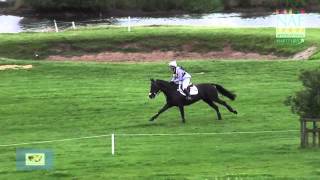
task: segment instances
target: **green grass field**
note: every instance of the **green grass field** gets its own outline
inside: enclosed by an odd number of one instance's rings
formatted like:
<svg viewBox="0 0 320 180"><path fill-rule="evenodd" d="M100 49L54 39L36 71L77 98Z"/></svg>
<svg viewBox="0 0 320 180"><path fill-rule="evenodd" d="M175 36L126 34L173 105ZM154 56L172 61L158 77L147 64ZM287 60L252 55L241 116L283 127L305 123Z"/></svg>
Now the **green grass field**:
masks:
<svg viewBox="0 0 320 180"><path fill-rule="evenodd" d="M1 60L0 64L31 64L35 67L30 70L14 70L0 71L0 144L4 144L59 139L116 133L116 156L112 156L110 151L110 137L41 144L6 147L0 147L0 179L200 179L314 179L320 179L319 156L319 149L299 149L299 132L243 134L188 136L117 136L117 133L209 133L251 131L299 130L298 117L290 112L289 107L284 106L283 102L287 96L302 88L297 76L301 70L318 67L319 61L185 61L181 63L193 76L193 83L208 82L218 83L233 91L239 96L235 102L227 101L240 113L236 116L221 108L224 120L218 121L215 112L202 102L186 108L186 124L181 123L178 109L173 109L163 114L154 124L147 121L165 102L162 94L154 100L149 100L147 96L149 91L149 78L169 79L170 73L166 63L129 63L125 64L97 63L81 63L13 60ZM51 149L54 153L54 169L50 171L34 171L26 172L16 171L15 160L16 148L30 148Z"/></svg>

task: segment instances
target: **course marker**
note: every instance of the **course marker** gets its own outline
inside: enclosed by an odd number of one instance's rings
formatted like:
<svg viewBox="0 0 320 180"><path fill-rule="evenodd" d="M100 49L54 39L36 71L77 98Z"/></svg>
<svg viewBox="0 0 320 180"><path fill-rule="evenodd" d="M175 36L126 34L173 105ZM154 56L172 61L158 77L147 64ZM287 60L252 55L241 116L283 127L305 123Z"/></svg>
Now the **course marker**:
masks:
<svg viewBox="0 0 320 180"><path fill-rule="evenodd" d="M72 25L72 27L75 31L76 27L75 22L73 20Z"/></svg>
<svg viewBox="0 0 320 180"><path fill-rule="evenodd" d="M115 137L114 132L111 136L111 142L112 146L111 144L112 148L111 146L112 151L111 149L112 155L116 154L115 153Z"/></svg>
<svg viewBox="0 0 320 180"><path fill-rule="evenodd" d="M131 32L131 17L129 15L128 20L128 32Z"/></svg>
<svg viewBox="0 0 320 180"><path fill-rule="evenodd" d="M54 20L55 31L58 33L59 31L56 20Z"/></svg>

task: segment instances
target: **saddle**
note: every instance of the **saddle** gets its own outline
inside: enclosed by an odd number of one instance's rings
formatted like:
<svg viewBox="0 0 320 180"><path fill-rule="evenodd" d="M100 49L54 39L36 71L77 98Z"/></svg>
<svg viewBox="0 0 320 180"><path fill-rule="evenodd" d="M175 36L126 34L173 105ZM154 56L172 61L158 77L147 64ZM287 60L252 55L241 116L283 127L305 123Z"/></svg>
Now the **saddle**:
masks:
<svg viewBox="0 0 320 180"><path fill-rule="evenodd" d="M197 95L198 93L198 89L195 85L191 84L190 84L187 89L191 90L190 91L190 95ZM179 88L177 91L182 95L185 96L187 95L183 92L183 90Z"/></svg>

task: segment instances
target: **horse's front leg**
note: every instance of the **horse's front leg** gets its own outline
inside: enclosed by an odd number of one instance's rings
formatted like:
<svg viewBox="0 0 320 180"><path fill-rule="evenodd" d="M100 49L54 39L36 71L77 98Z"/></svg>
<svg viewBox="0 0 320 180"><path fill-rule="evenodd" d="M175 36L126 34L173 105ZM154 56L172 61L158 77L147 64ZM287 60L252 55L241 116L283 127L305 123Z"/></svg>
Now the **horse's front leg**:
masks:
<svg viewBox="0 0 320 180"><path fill-rule="evenodd" d="M181 114L182 122L185 123L184 109L184 106L179 106L180 114Z"/></svg>
<svg viewBox="0 0 320 180"><path fill-rule="evenodd" d="M167 104L166 104L161 108L163 109L160 109L158 113L152 117L149 121L154 121L160 114L164 112L168 109L172 107L171 105Z"/></svg>

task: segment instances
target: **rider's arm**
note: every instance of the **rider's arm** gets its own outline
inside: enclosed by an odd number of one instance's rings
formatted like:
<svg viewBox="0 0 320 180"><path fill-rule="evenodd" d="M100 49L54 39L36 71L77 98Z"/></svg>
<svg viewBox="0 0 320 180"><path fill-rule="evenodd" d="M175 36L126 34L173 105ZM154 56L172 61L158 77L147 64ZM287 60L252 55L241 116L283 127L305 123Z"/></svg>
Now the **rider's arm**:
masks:
<svg viewBox="0 0 320 180"><path fill-rule="evenodd" d="M175 82L176 76L174 73L172 76L172 78L170 82Z"/></svg>
<svg viewBox="0 0 320 180"><path fill-rule="evenodd" d="M183 69L179 68L178 70L177 68L177 80L179 81L183 81L184 79L185 71Z"/></svg>

